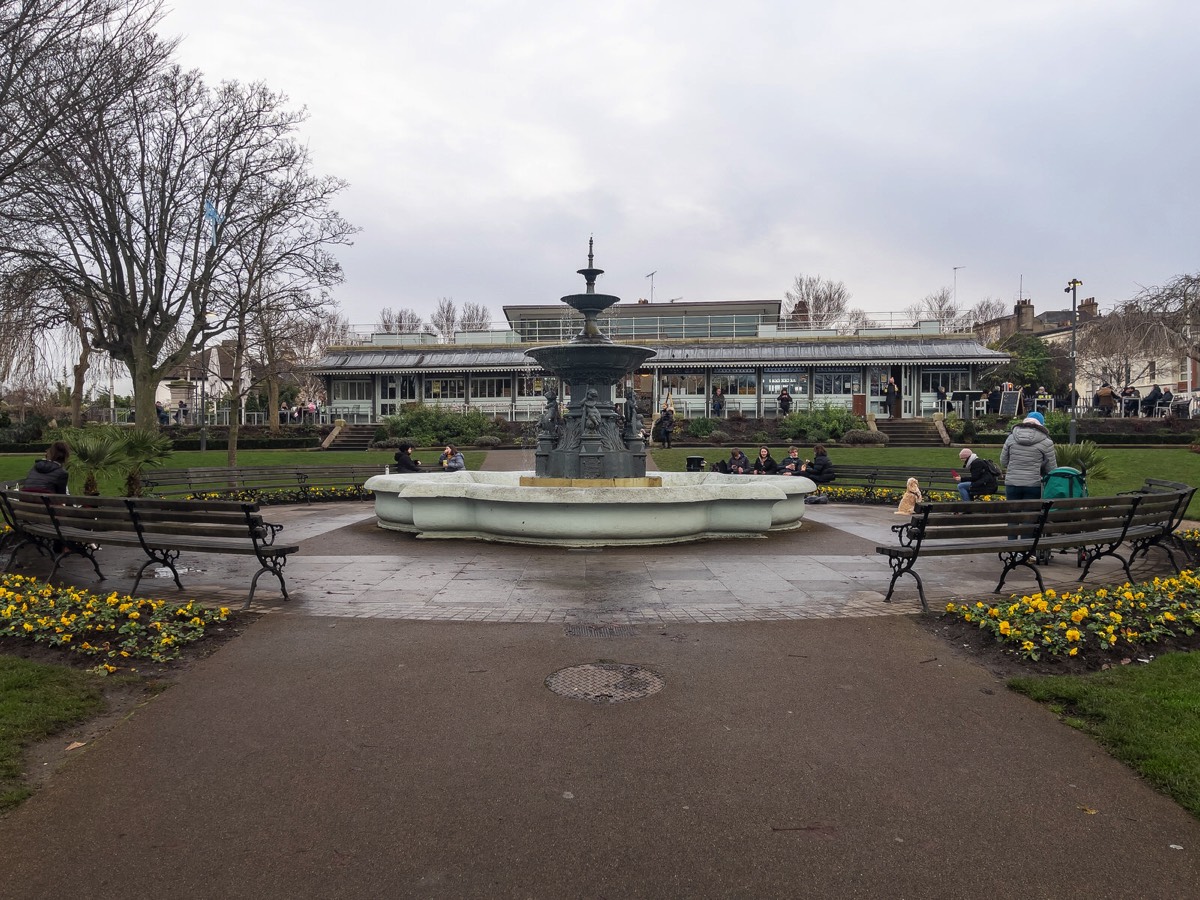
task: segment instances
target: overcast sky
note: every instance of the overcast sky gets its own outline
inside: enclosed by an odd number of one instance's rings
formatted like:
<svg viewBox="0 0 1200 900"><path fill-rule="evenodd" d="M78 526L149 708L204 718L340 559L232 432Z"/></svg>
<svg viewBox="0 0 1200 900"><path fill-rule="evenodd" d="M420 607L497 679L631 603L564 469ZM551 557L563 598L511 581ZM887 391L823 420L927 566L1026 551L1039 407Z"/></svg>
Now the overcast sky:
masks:
<svg viewBox="0 0 1200 900"><path fill-rule="evenodd" d="M989 296L1013 304L1021 287L1040 311L1070 307L1062 287L1074 276L1104 305L1199 267L1197 234L1200 67L1194 62L1200 4L1167 0L1011 0L1001 3L866 0L582 3L461 0L450 4L355 0L176 0L162 30L183 37L181 60L211 79L262 80L311 114L303 129L319 171L351 182L337 207L363 231L340 255L347 278L336 294L351 322L369 324L383 306L408 306L427 316L441 296L486 304L498 321L503 304L551 302L581 289L589 235L594 235L601 290L632 302L653 292L655 301L782 298L798 273L845 281L856 308L897 311L941 287L954 288L963 307Z"/></svg>

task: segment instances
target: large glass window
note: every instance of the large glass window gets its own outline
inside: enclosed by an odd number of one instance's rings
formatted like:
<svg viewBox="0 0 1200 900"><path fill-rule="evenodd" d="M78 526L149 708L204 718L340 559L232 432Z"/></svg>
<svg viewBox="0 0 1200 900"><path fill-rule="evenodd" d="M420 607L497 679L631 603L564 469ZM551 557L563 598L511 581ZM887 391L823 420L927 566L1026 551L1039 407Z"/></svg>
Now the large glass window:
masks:
<svg viewBox="0 0 1200 900"><path fill-rule="evenodd" d="M674 396L694 395L703 396L705 388L705 379L703 374L667 374L661 376L661 392L663 396L670 394Z"/></svg>
<svg viewBox="0 0 1200 900"><path fill-rule="evenodd" d="M788 372L772 371L765 371L763 375L763 390L765 396L771 396L778 395L785 386L793 397L804 397L808 395L809 385L809 372L805 370Z"/></svg>
<svg viewBox="0 0 1200 900"><path fill-rule="evenodd" d="M714 388L721 387L725 396L753 396L757 394L757 380L753 374L743 373L714 373L712 377L712 384Z"/></svg>
<svg viewBox="0 0 1200 900"><path fill-rule="evenodd" d="M858 372L846 371L826 371L816 370L813 375L813 395L843 395L861 393L861 377Z"/></svg>
<svg viewBox="0 0 1200 900"><path fill-rule="evenodd" d="M337 379L332 382L333 402L346 401L370 401L372 397L372 382L368 379L357 380Z"/></svg>
<svg viewBox="0 0 1200 900"><path fill-rule="evenodd" d="M424 383L424 399L429 400L462 400L465 396L465 379L461 377L453 378L427 378Z"/></svg>
<svg viewBox="0 0 1200 900"><path fill-rule="evenodd" d="M941 371L924 371L921 375L921 393L926 394L935 394L939 385L945 386L949 393L971 390L971 378L969 370L945 370Z"/></svg>
<svg viewBox="0 0 1200 900"><path fill-rule="evenodd" d="M477 377L471 379L471 399L486 399L507 398L511 397L511 389L512 379L508 377L487 377L481 378Z"/></svg>

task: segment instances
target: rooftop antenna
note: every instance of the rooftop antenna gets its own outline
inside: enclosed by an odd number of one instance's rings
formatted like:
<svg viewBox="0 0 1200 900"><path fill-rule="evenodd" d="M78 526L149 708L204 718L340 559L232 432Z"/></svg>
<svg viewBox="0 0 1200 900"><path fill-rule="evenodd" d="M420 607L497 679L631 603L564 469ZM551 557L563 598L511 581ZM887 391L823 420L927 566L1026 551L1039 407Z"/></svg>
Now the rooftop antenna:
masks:
<svg viewBox="0 0 1200 900"><path fill-rule="evenodd" d="M650 302L653 303L654 301L654 277L657 271L657 270L650 272L646 277L650 279Z"/></svg>

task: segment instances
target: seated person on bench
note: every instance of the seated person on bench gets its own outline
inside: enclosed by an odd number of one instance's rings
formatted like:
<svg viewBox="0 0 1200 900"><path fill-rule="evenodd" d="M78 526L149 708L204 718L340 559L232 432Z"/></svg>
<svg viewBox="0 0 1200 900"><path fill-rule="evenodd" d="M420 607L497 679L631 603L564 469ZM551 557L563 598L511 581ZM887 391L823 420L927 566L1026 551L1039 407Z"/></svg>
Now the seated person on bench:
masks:
<svg viewBox="0 0 1200 900"><path fill-rule="evenodd" d="M955 471L954 478L958 483L958 490L963 500L969 502L979 497L996 493L998 489L998 482L996 476L991 470L987 461L982 459L968 448L963 448L960 452L960 457L968 471L969 478L964 478Z"/></svg>

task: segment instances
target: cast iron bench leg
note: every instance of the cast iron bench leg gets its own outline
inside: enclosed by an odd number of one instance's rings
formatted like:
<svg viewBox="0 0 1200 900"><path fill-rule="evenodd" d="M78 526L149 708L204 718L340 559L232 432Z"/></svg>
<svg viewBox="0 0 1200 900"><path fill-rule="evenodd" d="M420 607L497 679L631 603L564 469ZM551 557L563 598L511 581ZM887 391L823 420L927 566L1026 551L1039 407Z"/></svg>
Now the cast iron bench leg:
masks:
<svg viewBox="0 0 1200 900"><path fill-rule="evenodd" d="M913 569L916 559L916 555L909 557L904 557L888 555L889 563L893 570L893 574L888 591L884 599L885 602L890 602L898 578L905 573L912 575L917 584L923 611L928 611L927 601L923 589L923 582L919 575Z"/></svg>
<svg viewBox="0 0 1200 900"><path fill-rule="evenodd" d="M1045 593L1044 583L1038 567L1035 562L1036 554L1028 550L1020 550L1018 551L1002 551L998 555L1004 566L998 584L993 593L999 593L1002 589L1007 576L1012 570L1019 566L1024 566L1032 570L1038 583L1040 593Z"/></svg>

